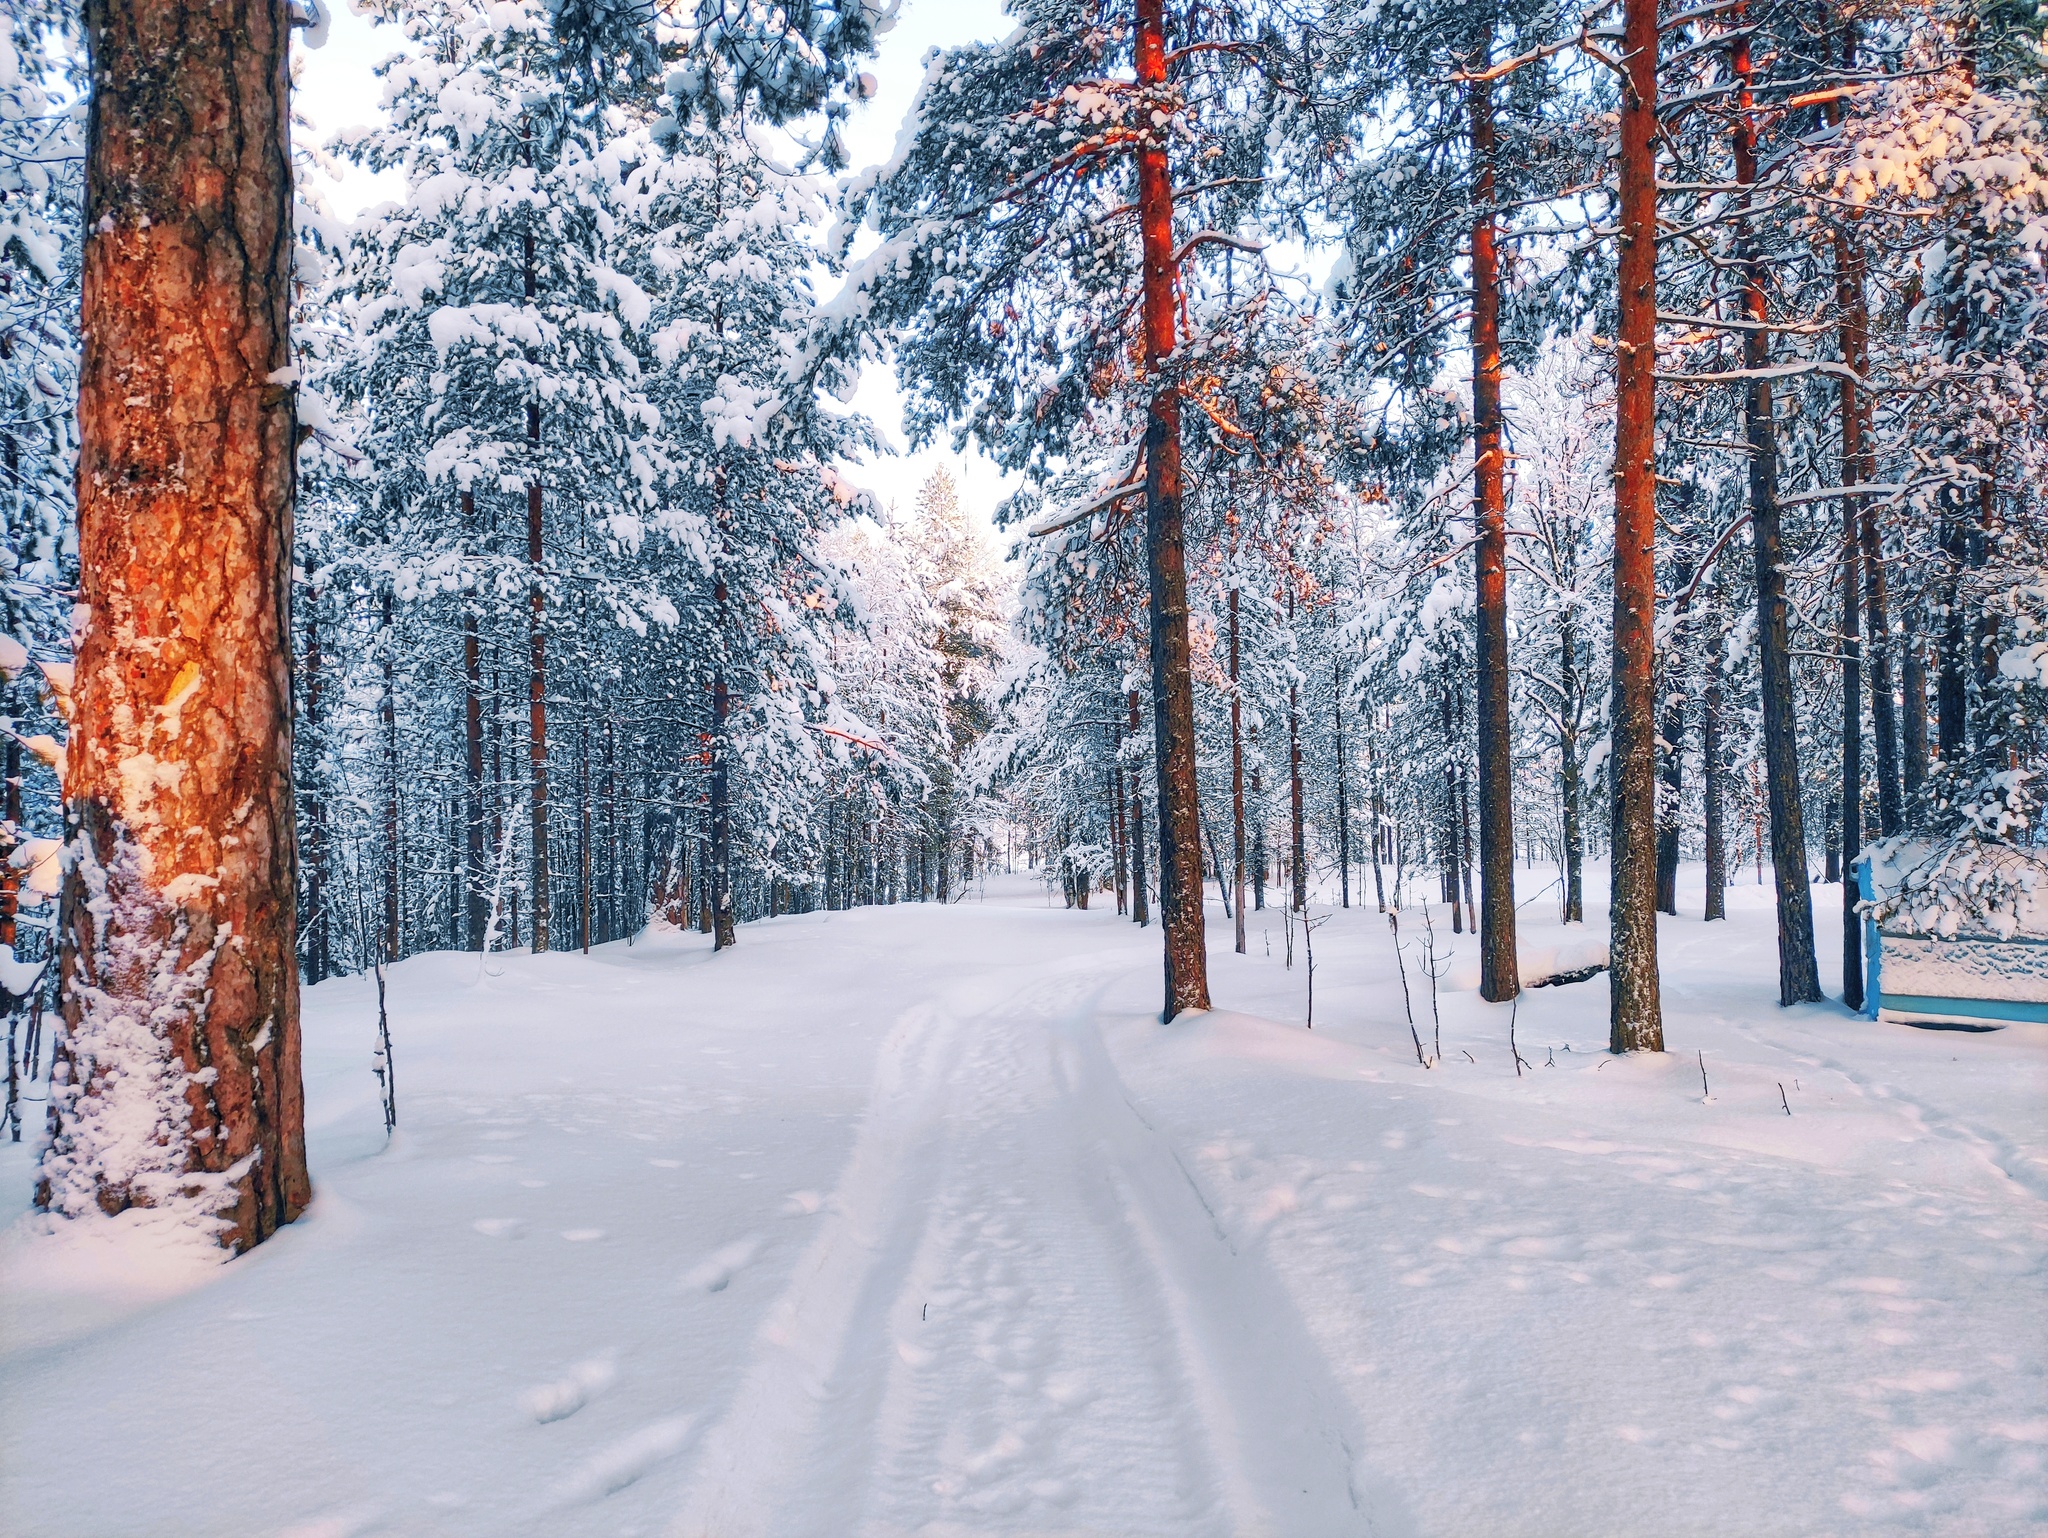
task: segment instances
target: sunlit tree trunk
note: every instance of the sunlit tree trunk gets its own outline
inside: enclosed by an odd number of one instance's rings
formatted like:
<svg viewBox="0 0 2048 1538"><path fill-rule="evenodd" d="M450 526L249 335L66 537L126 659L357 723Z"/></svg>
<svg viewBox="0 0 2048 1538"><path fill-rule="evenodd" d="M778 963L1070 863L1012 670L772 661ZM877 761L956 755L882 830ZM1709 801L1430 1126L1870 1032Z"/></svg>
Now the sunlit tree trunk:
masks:
<svg viewBox="0 0 2048 1538"><path fill-rule="evenodd" d="M1618 322L1616 340L1615 550L1612 631L1610 1045L1614 1052L1663 1049L1655 903L1656 728L1653 678L1655 643L1655 516L1656 120L1658 41L1656 0L1624 0L1622 54L1627 72L1620 101Z"/></svg>
<svg viewBox="0 0 2048 1538"><path fill-rule="evenodd" d="M63 1023L37 1202L67 1217L189 1200L216 1211L222 1245L244 1250L295 1218L311 1197L304 1151L297 971L289 585L296 419L287 377L292 239L285 0L89 0L85 17L91 72L84 251L78 526L83 629L65 779L74 863L62 945Z"/></svg>
<svg viewBox="0 0 2048 1538"><path fill-rule="evenodd" d="M1514 838L1506 568L1506 488L1499 329L1501 299L1495 199L1496 140L1490 81L1472 82L1468 102L1474 181L1470 254L1473 306L1471 328L1474 470L1477 732L1480 893L1480 994L1491 1002L1505 1001L1519 993L1514 886ZM1483 68L1489 60L1484 51L1476 62Z"/></svg>
<svg viewBox="0 0 2048 1538"><path fill-rule="evenodd" d="M1180 399L1169 372L1176 345L1176 275L1172 193L1165 140L1154 137L1138 154L1138 196L1143 255L1143 305L1147 370L1153 386L1145 440L1150 629L1160 833L1160 896L1165 968L1164 1020L1209 1006L1182 500ZM1141 89L1164 87L1167 74L1163 0L1136 0L1136 78Z"/></svg>

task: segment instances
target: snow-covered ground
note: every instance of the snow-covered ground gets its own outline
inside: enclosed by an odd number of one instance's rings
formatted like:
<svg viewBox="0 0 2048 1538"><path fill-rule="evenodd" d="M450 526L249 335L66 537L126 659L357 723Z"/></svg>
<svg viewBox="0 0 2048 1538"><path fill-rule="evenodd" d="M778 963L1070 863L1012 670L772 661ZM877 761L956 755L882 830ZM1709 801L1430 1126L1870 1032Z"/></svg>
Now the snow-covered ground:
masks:
<svg viewBox="0 0 2048 1538"><path fill-rule="evenodd" d="M1972 1035L1868 1023L1831 1006L1778 1010L1767 888L1736 887L1729 924L1664 920L1666 1057L1608 1058L1605 980L1530 991L1515 1009L1445 993L1440 1067L1417 1065L1385 920L1369 908L1338 914L1316 934L1316 1029L1302 1029L1306 968L1287 969L1281 915L1255 912L1245 959L1213 906L1215 1015L1159 1027L1157 931L1055 907L1021 879L992 882L983 901L788 918L749 926L730 956L673 933L580 956L416 957L391 973L401 1132L387 1149L370 1069L375 992L362 978L310 990L305 1033L316 1207L280 1239L224 1268L47 1238L27 1219L0 1241L0 1527L21 1538L858 1534L1475 1535L2026 1534L2048 1529L2048 1036L2035 1026ZM1543 895L1522 910L1529 954L1575 948ZM26 1201L27 1144L0 1157L9 1202ZM1420 1036L1434 1041L1426 979L1409 956ZM1821 931L1834 936L1838 889L1816 889Z"/></svg>

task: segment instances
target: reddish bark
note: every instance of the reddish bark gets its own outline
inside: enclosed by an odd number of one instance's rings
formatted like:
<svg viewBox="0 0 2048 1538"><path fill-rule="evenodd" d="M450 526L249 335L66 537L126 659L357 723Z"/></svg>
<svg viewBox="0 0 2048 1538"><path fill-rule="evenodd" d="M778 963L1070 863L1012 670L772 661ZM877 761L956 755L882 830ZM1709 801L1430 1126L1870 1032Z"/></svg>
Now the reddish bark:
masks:
<svg viewBox="0 0 2048 1538"><path fill-rule="evenodd" d="M300 1076L288 589L297 420L288 383L291 255L286 6L277 0L90 0L84 26L93 51L85 221L78 515L84 625L65 779L77 854L61 947L65 1027L38 1200L63 1212L122 1209L196 1197L219 1214L221 1244L245 1250L296 1217L309 1200ZM117 1167L101 1113L140 1076L182 1083L182 1119ZM141 1044L120 1027L138 1012L150 1023ZM121 1042L119 1062L95 1056Z"/></svg>
<svg viewBox="0 0 2048 1538"><path fill-rule="evenodd" d="M1480 994L1489 1001L1502 1002L1519 994L1513 866L1514 854L1506 571L1506 496L1499 329L1501 300L1495 205L1496 137L1489 82L1473 82L1469 102L1475 209L1470 246L1473 304L1471 330L1474 424L1478 800L1480 874Z"/></svg>
<svg viewBox="0 0 2048 1538"><path fill-rule="evenodd" d="M1169 1021L1184 1011L1209 1009L1182 498L1180 399L1170 376L1177 339L1175 304L1176 274L1172 192L1165 144L1153 137L1138 154L1139 210L1143 258L1143 306L1147 372L1153 384L1146 434L1146 509L1155 746L1159 801L1160 903L1164 948L1165 994L1162 1018ZM1136 75L1140 88L1159 89L1167 83L1162 0L1137 0Z"/></svg>
<svg viewBox="0 0 2048 1538"><path fill-rule="evenodd" d="M1611 806L1610 1048L1616 1052L1663 1050L1655 904L1656 724L1654 711L1655 519L1656 112L1658 45L1656 0L1624 0L1622 51L1627 73L1621 100L1619 181L1620 235L1616 353L1615 560L1613 582Z"/></svg>

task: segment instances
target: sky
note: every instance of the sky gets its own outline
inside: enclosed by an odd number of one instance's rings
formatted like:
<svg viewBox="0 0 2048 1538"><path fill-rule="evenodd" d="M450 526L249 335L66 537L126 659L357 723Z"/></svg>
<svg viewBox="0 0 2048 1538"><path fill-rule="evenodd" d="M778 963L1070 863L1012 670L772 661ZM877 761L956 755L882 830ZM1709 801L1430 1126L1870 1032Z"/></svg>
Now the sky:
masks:
<svg viewBox="0 0 2048 1538"><path fill-rule="evenodd" d="M895 27L881 38L877 58L866 66L880 84L875 98L854 110L843 132L854 169L888 159L922 73L922 59L929 48L1004 37L1013 28L997 0L904 0ZM345 0L330 0L332 23L326 44L318 51L299 50L294 106L319 138L378 119L380 91L374 67L396 49L392 30L354 13ZM950 469L962 489L964 504L985 525L996 503L1019 483L975 450L957 456L945 442L916 454L902 453L854 468L849 478L908 515L920 486L940 465ZM890 369L869 364L852 404L878 426L885 442L902 451L901 400ZM347 218L366 207L401 195L395 176L375 177L352 167L327 194L331 208Z"/></svg>

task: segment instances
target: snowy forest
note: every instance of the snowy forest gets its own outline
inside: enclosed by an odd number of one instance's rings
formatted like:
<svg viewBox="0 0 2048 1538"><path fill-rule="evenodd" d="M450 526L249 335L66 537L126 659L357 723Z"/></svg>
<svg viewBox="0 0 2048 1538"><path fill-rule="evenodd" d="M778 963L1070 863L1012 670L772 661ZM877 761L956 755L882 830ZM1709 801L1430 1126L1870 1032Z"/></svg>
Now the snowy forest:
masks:
<svg viewBox="0 0 2048 1538"><path fill-rule="evenodd" d="M436 1496L367 1406L331 1433L381 1479L211 1495L169 1465L109 1492L43 1492L24 1447L0 1455L7 1504L46 1532L2028 1532L2044 1519L2048 842L2048 12L2030 0L1009 0L991 36L890 51L945 0L9 0L0 21L0 1000L22 1389L0 1399L16 1444L118 1380L111 1319L202 1304L269 1248L267 1306L411 1371L470 1307L511 1333L573 1292L620 1318L680 1241L699 1308L769 1274L758 1316L645 1350L728 1385L684 1414L656 1396L517 1497L484 1491L525 1461L509 1441ZM1452 1400L1496 1388L1515 1348L1489 1332L1542 1266L1613 1290L1612 1308L1692 1306L1775 1322L1793 1295L1846 1276L1831 1349L1858 1363L1890 1330L1915 1390L1741 1385L1708 1410L1610 1342L1570 1391L1563 1365L1598 1336L1552 1335L1506 1396L1578 1403L1635 1469L1602 1483L1577 1422L1518 1431L1512 1410L1471 1412L1507 1450L1463 1477ZM716 1197L677 1196L688 1235L593 1281L530 1244L519 1281L357 1231L425 1221L443 1136L532 1114L592 1146L532 1165L591 1188L728 1166L690 1118L732 1120L781 1218L719 1218ZM589 1425L637 1393L636 1346L575 1344L551 1324L516 1429ZM1588 1239L1631 1180L1585 1161L1627 1156L1660 1223L1731 1229L1716 1269ZM367 28L381 60L359 127L317 131L295 104L338 24ZM162 1405L234 1396L240 1346L136 1372ZM1659 1489L1646 1394L1732 1461ZM1929 1307L1973 1317L1922 1338L1859 1311L1906 1301L1905 1261L1926 1257ZM1737 1433L1793 1395L1831 1474ZM1423 1287L1493 1344L1448 1365L1412 1320ZM892 154L864 165L848 144L887 88L906 89ZM1523 1168L1435 1240L1417 1202ZM913 1343L981 1278L987 1311L951 1344ZM940 461L907 495L877 490L898 444ZM630 1219L563 1219L583 1265ZM1092 1170L1118 1197L1025 1213ZM319 1278L327 1263L371 1267L385 1303ZM465 1217L476 1252L529 1220Z"/></svg>

